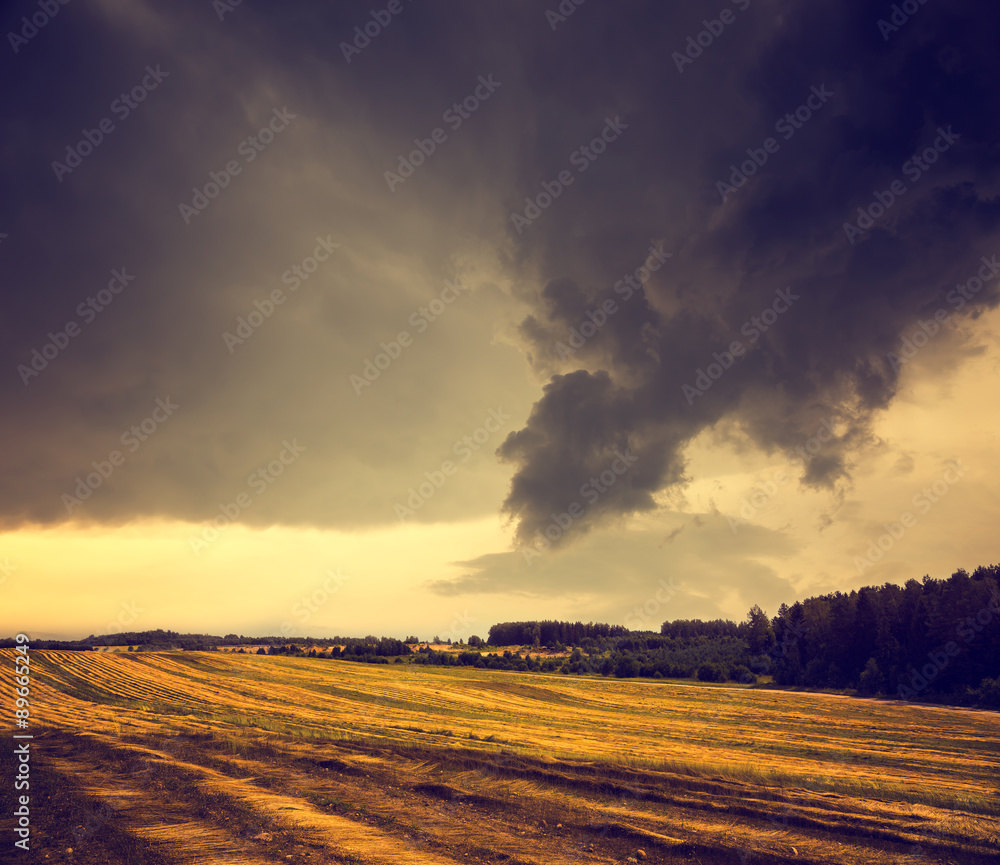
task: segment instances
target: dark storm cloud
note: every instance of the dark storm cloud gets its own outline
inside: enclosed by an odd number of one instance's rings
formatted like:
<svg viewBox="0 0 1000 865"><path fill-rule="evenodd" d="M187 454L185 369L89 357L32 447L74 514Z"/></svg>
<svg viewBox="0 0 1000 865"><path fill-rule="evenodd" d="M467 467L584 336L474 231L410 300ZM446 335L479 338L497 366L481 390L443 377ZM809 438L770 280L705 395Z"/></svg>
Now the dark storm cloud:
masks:
<svg viewBox="0 0 1000 865"><path fill-rule="evenodd" d="M410 312L442 290L461 236L481 229L483 164L496 160L496 126L518 109L501 88L442 145L440 153L393 194L382 175L440 124L445 110L469 96L488 74L516 90L516 69L503 42L516 24L457 7L443 17L411 4L349 64L340 45L371 18L369 4L320 4L292 9L237 6L220 21L210 1L156 8L131 0L65 7L20 50L0 53L6 80L19 82L4 94L0 228L0 337L3 454L0 464L0 523L60 522L69 516L63 497L119 450L126 459L73 516L107 523L161 515L201 521L246 489L249 474L276 458L285 439L299 439L306 452L258 504L242 517L250 523L370 524L395 519L391 503L426 469L491 406L512 406L511 394L493 371L444 377L440 355L467 352L492 334L492 299L464 296L447 315L461 333L440 324L362 399L351 390L348 377L406 325ZM340 245L306 287L293 297L283 275L317 248L319 237ZM227 346L221 338L268 299L277 287L287 300L245 343ZM153 412L157 399L172 400L180 407L132 452L121 438ZM21 29L16 11L6 8L1 26ZM422 443L419 449L398 434L404 428ZM128 280L108 287L115 270Z"/></svg>
<svg viewBox="0 0 1000 865"><path fill-rule="evenodd" d="M869 440L873 416L891 403L898 382L900 339L922 320L938 341L949 342L933 318L942 309L951 321L970 313L946 293L984 268L975 308L995 306L1000 295L994 274L1000 221L995 157L998 134L995 90L998 12L971 5L928 7L887 44L876 26L879 11L828 3L802 5L757 3L720 37L732 54L713 44L680 74L665 50L644 76L621 76L619 98L637 106L621 151L600 156L594 186L567 189L576 199L556 216L545 212L525 231L548 279L520 330L538 372L554 373L523 430L511 434L497 453L517 468L503 510L518 521L517 542L538 548L566 540L602 519L654 508L653 492L684 481L684 448L697 434L724 419L735 420L757 446L790 454L819 433L823 449L803 464L802 482L819 488L848 477L851 453ZM580 494L614 451L630 447L637 464L588 507ZM674 255L634 297L617 280L632 272L658 237ZM682 29L659 39L668 49L681 43ZM584 506L572 521L563 518L570 501Z"/></svg>
<svg viewBox="0 0 1000 865"><path fill-rule="evenodd" d="M553 30L537 3L403 4L402 11L347 62L341 44L371 19L369 3L237 7L221 21L209 2L148 6L136 0L67 5L25 45L1 56L6 81L0 150L1 397L0 522L66 520L61 496L167 398L179 406L77 514L113 524L141 515L204 520L246 488L246 477L297 437L307 451L244 519L259 524L361 525L393 520L392 503L491 408L518 397L511 371L485 352L495 323L522 302L531 308L519 335L547 384L527 423L499 449L515 471L505 508L524 542L576 504L572 531L654 506L656 493L684 479L684 445L727 416L764 448L795 449L830 420L837 435L806 468L807 483L825 485L849 471L850 451L868 435L871 415L891 401L897 375L885 355L943 304L943 292L996 252L994 57L998 13L968 4L927 6L886 43L875 25L879 10L741 0L720 35L680 72L675 56L725 5L585 4ZM514 297L466 297L447 314L462 327L424 337L359 397L346 382L454 270L455 255L470 237L494 252ZM320 235L342 244L314 282L230 355L220 338L314 248ZM731 344L787 288L798 298L730 369L689 404L681 389ZM899 178L909 190L852 246L841 226ZM771 135L781 144L750 181L721 202L717 184ZM902 173L905 161L934 142L939 125L961 136L917 182ZM393 192L384 176L439 126L448 136ZM187 225L178 210L235 158L242 169ZM556 348L605 298L617 302L599 332L566 356ZM81 329L27 384L19 371L72 320ZM809 99L815 86L834 93L785 141L774 124ZM67 176L51 167L107 118L115 125ZM496 505L440 495L422 514L458 520ZM492 75L499 85L456 130L441 118ZM239 148L276 116L296 115L250 163ZM511 218L557 180L562 192L519 232ZM107 305L85 308L116 271L132 277ZM616 281L656 263L643 292L617 293ZM115 99L155 83L125 116ZM976 304L996 303L995 280L977 294ZM22 13L8 6L0 26L15 29Z"/></svg>

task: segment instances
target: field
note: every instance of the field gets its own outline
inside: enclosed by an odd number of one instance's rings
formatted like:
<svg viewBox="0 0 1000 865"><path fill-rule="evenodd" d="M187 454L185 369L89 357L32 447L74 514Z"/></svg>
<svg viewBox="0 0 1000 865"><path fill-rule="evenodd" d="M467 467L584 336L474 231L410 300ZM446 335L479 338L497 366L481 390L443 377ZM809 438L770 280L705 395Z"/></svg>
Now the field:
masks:
<svg viewBox="0 0 1000 865"><path fill-rule="evenodd" d="M403 665L374 666L303 658L186 652L123 654L32 652L32 854L19 861L93 863L392 863L501 863L531 865L625 862L759 863L976 863L1000 860L1000 714L829 696L670 682L582 678ZM7 846L11 835L12 751L7 720L0 771L0 828ZM0 651L0 693L13 694L13 650Z"/></svg>

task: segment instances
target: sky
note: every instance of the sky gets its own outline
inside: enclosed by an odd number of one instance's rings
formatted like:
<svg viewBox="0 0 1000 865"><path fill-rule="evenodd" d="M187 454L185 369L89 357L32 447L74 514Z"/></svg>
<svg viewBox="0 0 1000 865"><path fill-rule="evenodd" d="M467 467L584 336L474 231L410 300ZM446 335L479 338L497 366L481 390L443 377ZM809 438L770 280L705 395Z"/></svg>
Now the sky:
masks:
<svg viewBox="0 0 1000 865"><path fill-rule="evenodd" d="M648 2L309 3L92 1L52 6L25 0L3 6L0 193L0 633L56 639L146 629L253 635L484 637L493 622L542 618L609 622L652 631L668 618L743 619L753 603L769 612L812 595L950 573L995 562L1000 456L1000 159L998 8L965 0L874 4L772 0L671 4Z"/></svg>

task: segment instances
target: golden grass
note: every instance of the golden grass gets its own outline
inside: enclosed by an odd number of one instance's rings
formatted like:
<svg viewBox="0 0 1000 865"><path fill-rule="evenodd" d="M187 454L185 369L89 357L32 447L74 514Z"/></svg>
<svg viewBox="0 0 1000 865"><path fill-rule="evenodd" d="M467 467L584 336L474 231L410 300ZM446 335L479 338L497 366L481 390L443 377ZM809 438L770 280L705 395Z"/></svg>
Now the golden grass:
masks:
<svg viewBox="0 0 1000 865"><path fill-rule="evenodd" d="M1000 826L1000 719L997 714L812 694L403 665L375 666L304 658L198 653L103 654L33 652L32 723L45 726L65 753L49 767L92 797L105 795L118 777L105 761L135 761L137 754L184 775L193 792L177 808L190 827L177 830L180 861L211 861L192 839L201 831L220 850L243 849L212 816L215 801L250 812L291 850L302 844L337 861L392 862L510 861L533 862L589 861L586 842L620 859L642 846L651 861L732 861L901 862L920 851L938 851L943 861L978 862L995 855ZM169 820L141 818L149 791L123 804L135 833L155 845L170 835ZM0 690L13 688L12 651L0 657ZM76 754L74 742L104 750L105 764ZM276 849L273 841L255 841L247 862ZM176 743L170 752L156 748L163 741Z"/></svg>

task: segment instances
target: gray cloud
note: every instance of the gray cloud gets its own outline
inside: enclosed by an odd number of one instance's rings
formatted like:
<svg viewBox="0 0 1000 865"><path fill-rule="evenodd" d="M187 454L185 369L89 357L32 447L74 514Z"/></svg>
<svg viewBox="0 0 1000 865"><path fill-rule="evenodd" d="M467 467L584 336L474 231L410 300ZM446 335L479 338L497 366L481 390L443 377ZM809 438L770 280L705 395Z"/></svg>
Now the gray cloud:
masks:
<svg viewBox="0 0 1000 865"><path fill-rule="evenodd" d="M778 605L795 595L789 583L777 576L773 569L756 561L759 555L786 555L795 552L795 545L786 535L755 526L741 526L739 533L733 533L725 517L717 514L697 514L687 530L664 548L660 531L635 531L587 536L558 553L528 558L521 552L493 553L456 564L468 571L455 579L432 581L426 588L443 598L470 595L520 596L526 599L560 599L565 610L575 606L585 608L599 621L620 622L636 606L655 594L661 578L675 585L677 590L647 626L655 630L664 619L741 617L744 609L728 609L721 604L725 596L733 597L732 570L739 569L759 590L759 602L776 611Z"/></svg>
<svg viewBox="0 0 1000 865"><path fill-rule="evenodd" d="M827 2L795 9L779 4L757 6L758 23L780 7L779 26L750 52L715 65L709 48L674 89L689 87L702 99L696 109L673 92L671 124L635 117L628 152L605 155L607 186L572 191L582 199L564 221L539 219L532 228L539 269L548 278L519 330L538 374L551 376L524 429L510 435L497 454L517 467L503 510L518 523L516 539L521 546L541 546L545 531L614 449L632 447L641 469L628 474L565 532L548 535L557 545L599 522L654 508L653 492L684 483L684 449L696 435L726 419L766 451L793 452L828 419L838 432L804 468L801 482L819 488L849 481L851 454L871 442L871 424L897 393L898 371L888 359L907 330L942 307L948 289L997 246L997 176L987 157L997 133L990 81L996 69L984 34L996 32L996 18L942 11L943 22L912 22L909 36L888 46L873 37L874 20ZM558 348L613 291L613 282L635 266L654 236L675 254L644 286L571 354ZM721 201L718 182L739 182L732 169L757 155L746 169L751 178ZM1000 293L994 280L977 296L977 309L996 306ZM859 222L859 207L878 213L868 230L845 231L845 223ZM595 239L589 252L566 242L567 237ZM809 101L794 127L781 119ZM935 338L962 352L952 331ZM892 200L884 194L898 180L906 190ZM926 164L909 160L931 146ZM778 143L770 157L763 148L769 136ZM669 71L652 76L664 90ZM790 291L779 306L776 292Z"/></svg>

